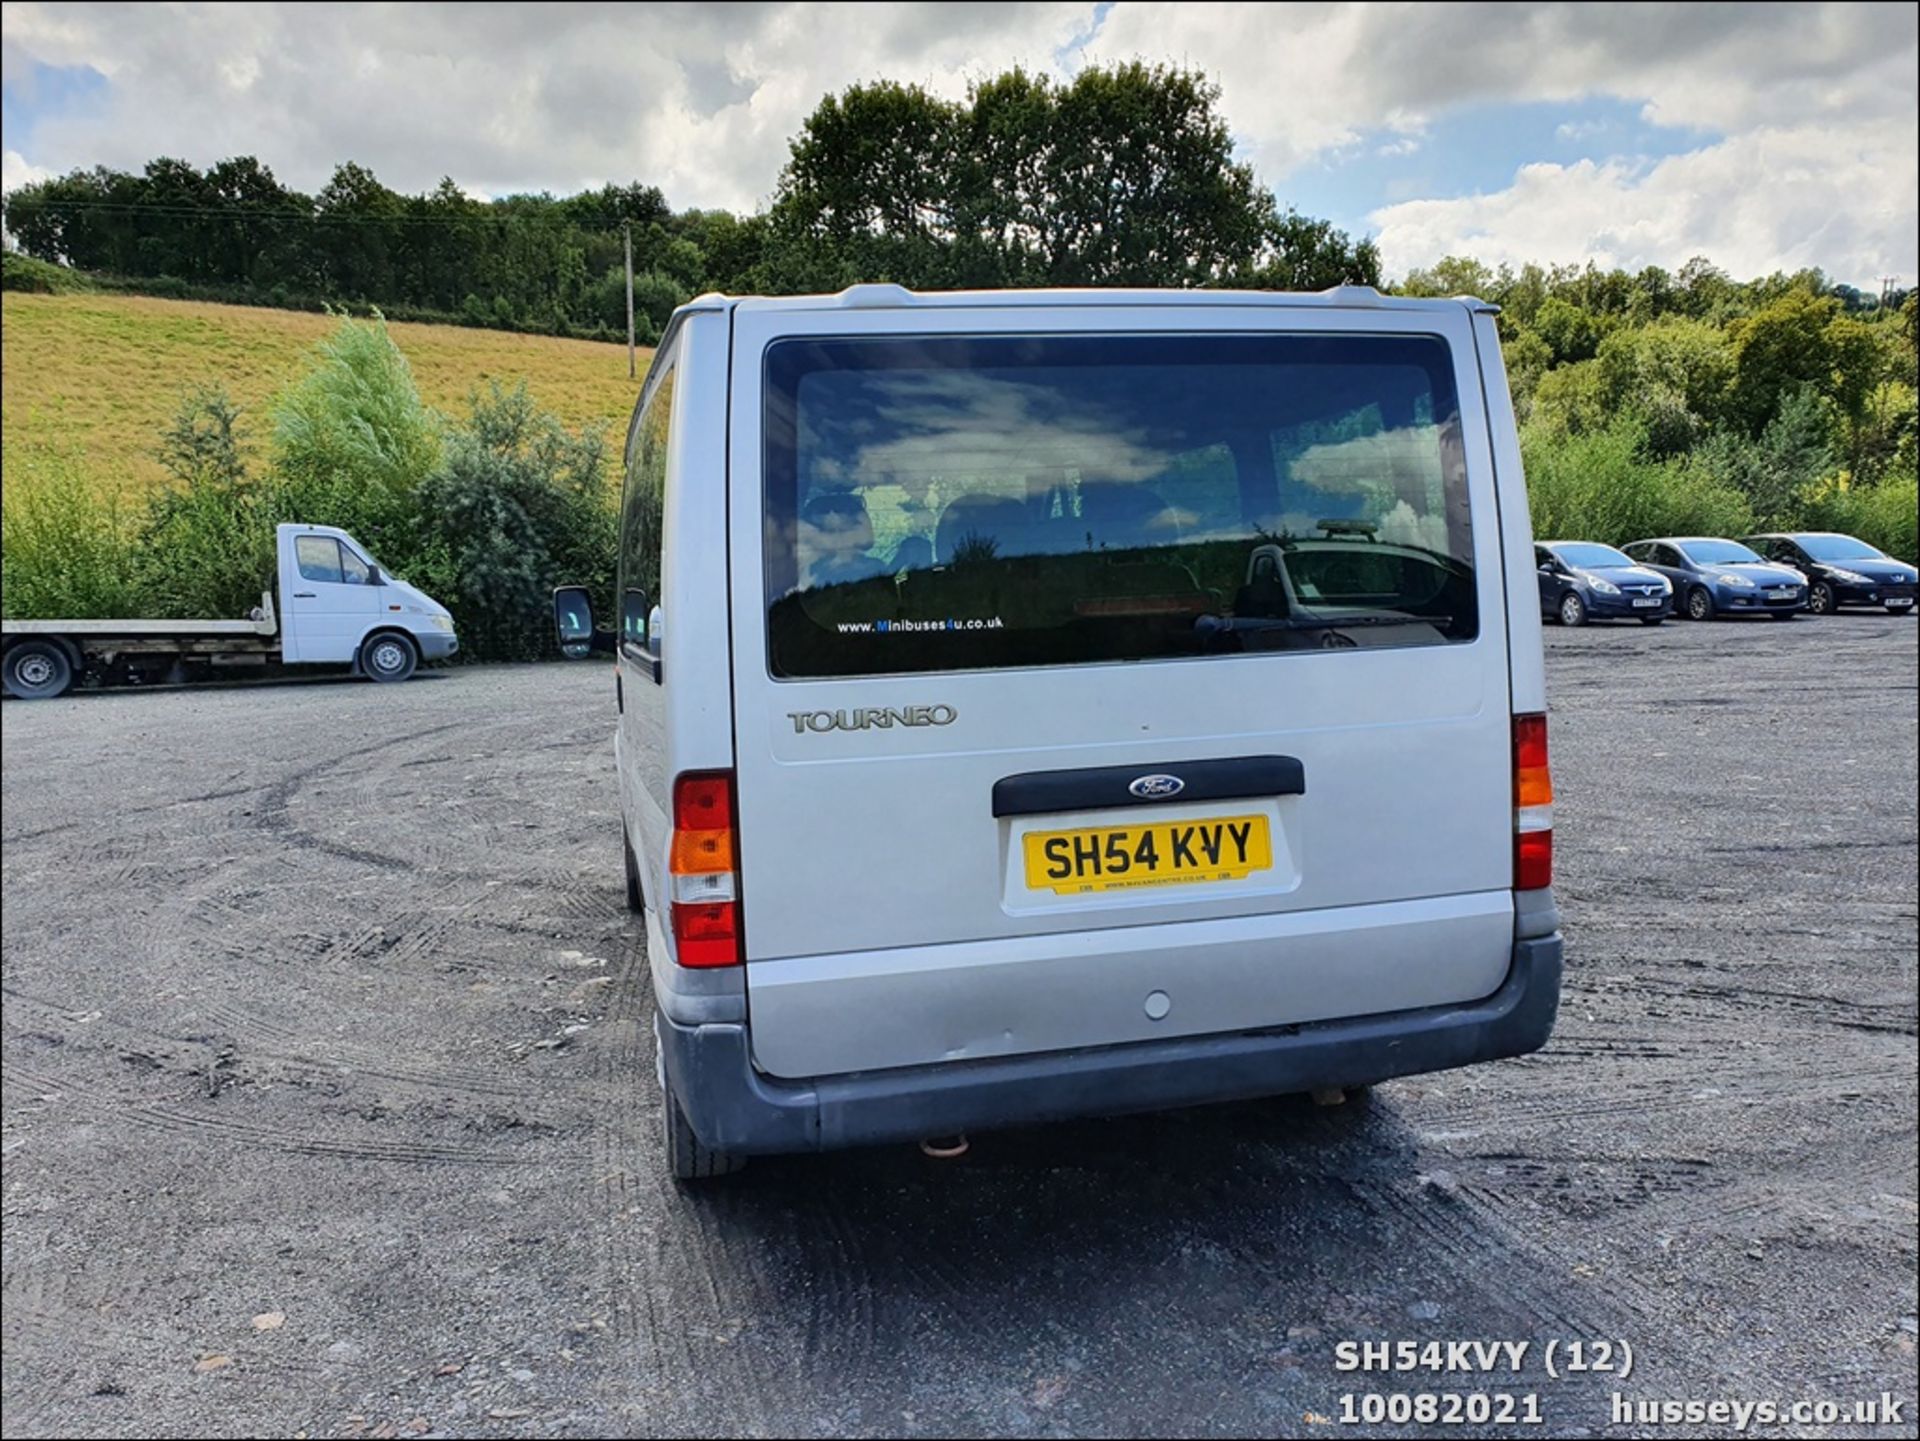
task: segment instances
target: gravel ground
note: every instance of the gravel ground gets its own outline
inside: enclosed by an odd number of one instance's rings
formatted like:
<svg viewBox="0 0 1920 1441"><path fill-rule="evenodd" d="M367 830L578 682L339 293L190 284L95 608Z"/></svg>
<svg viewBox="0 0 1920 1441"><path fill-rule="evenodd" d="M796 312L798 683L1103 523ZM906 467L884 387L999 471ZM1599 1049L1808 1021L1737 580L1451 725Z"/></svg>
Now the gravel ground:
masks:
<svg viewBox="0 0 1920 1441"><path fill-rule="evenodd" d="M1571 970L1560 1027L1541 1056L1381 1087L1369 1102L1319 1110L1300 1099L978 1137L965 1162L937 1164L906 1148L758 1163L729 1188L683 1197L660 1178L645 961L621 904L608 675L603 666L466 669L392 688L330 683L83 696L4 708L4 1428L9 1435L1292 1434L1339 1413L1343 1392L1536 1392L1550 1434L1598 1433L1614 1388L1633 1399L1905 1400L1905 1426L1830 1434L1914 1434L1916 1220L1916 631L1912 620L1866 617L1549 632L1561 879ZM1335 1370L1335 1342L1430 1337L1534 1342L1521 1376L1362 1378ZM1579 1338L1631 1343L1633 1376L1546 1377L1538 1348Z"/></svg>

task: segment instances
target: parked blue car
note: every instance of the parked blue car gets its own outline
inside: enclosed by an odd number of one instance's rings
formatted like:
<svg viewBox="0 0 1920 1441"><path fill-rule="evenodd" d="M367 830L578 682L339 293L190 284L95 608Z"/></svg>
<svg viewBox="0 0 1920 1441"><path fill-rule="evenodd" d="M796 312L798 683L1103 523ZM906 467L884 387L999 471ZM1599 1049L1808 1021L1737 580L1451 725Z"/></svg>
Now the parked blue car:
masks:
<svg viewBox="0 0 1920 1441"><path fill-rule="evenodd" d="M1742 543L1724 538L1670 537L1631 542L1622 549L1635 561L1666 576L1675 589L1675 615L1702 621L1729 614L1770 614L1780 619L1793 619L1807 604L1807 577L1797 569L1769 562Z"/></svg>
<svg viewBox="0 0 1920 1441"><path fill-rule="evenodd" d="M1805 573L1810 581L1808 607L1816 615L1831 614L1843 606L1882 606L1893 614L1913 613L1920 573L1857 538L1835 533L1770 533L1748 538L1748 544L1772 560Z"/></svg>
<svg viewBox="0 0 1920 1441"><path fill-rule="evenodd" d="M1536 544L1535 551L1542 614L1570 627L1584 625L1589 618L1631 618L1655 626L1669 615L1674 588L1661 573L1638 564L1618 549L1598 543L1558 541Z"/></svg>

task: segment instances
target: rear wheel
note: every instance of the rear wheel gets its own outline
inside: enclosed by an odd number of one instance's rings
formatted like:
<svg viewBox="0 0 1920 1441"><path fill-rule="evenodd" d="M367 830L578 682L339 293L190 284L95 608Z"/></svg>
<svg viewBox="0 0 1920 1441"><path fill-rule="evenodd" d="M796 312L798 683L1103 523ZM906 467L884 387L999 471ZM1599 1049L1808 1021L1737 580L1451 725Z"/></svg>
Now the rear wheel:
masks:
<svg viewBox="0 0 1920 1441"><path fill-rule="evenodd" d="M363 647L361 655L361 670L376 682L391 682L407 680L414 672L418 662L418 654L410 638L394 633L383 633L370 638Z"/></svg>
<svg viewBox="0 0 1920 1441"><path fill-rule="evenodd" d="M1816 582L1809 591L1808 608L1813 614L1821 616L1832 614L1837 608L1835 593L1827 582Z"/></svg>
<svg viewBox="0 0 1920 1441"><path fill-rule="evenodd" d="M43 641L26 641L16 645L5 654L4 671L5 687L21 699L53 698L65 693L71 685L73 677L72 664L65 650L55 643Z"/></svg>
<svg viewBox="0 0 1920 1441"><path fill-rule="evenodd" d="M712 1150L701 1142L690 1125L669 1082L662 1085L663 1147L668 1170L676 1181L684 1184L710 1180L740 1171L746 1165L746 1158Z"/></svg>
<svg viewBox="0 0 1920 1441"><path fill-rule="evenodd" d="M1686 602L1686 612L1689 618L1696 621L1706 621L1714 618L1716 606L1711 595L1704 587L1695 587L1689 592Z"/></svg>
<svg viewBox="0 0 1920 1441"><path fill-rule="evenodd" d="M1578 627L1585 624L1588 617L1586 605L1578 594L1570 592L1561 599L1558 611L1560 622L1567 627Z"/></svg>

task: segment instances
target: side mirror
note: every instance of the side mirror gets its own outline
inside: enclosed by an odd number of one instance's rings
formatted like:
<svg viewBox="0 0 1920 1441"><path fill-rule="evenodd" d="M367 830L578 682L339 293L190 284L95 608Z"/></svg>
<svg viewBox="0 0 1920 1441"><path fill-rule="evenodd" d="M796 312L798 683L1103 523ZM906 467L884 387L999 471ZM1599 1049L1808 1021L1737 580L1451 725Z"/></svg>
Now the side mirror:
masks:
<svg viewBox="0 0 1920 1441"><path fill-rule="evenodd" d="M367 584L371 586L381 586L386 584L387 580L379 566L370 564L368 568Z"/></svg>
<svg viewBox="0 0 1920 1441"><path fill-rule="evenodd" d="M553 594L554 617L559 645L563 655L570 659L581 659L603 646L598 645L592 609L587 588L578 586L557 587Z"/></svg>

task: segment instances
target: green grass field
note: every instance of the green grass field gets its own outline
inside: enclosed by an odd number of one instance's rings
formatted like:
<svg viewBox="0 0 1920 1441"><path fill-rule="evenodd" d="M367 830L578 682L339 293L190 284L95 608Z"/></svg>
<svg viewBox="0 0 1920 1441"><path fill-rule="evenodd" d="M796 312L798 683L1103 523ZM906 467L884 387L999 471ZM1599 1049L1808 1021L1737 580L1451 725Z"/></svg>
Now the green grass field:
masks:
<svg viewBox="0 0 1920 1441"><path fill-rule="evenodd" d="M199 385L220 383L245 411L257 460L263 459L268 430L267 403L302 367L305 353L335 324L327 315L98 293L55 295L4 293L4 353L0 376L5 465L55 453L77 464L102 491L136 494L165 479L154 453L162 431L184 393ZM629 380L624 346L456 327L393 323L390 333L408 359L424 401L451 416L464 414L468 393L494 379L509 385L524 378L537 404L556 413L570 426L601 425L616 455L639 382ZM637 366L642 377L651 354L643 349Z"/></svg>

